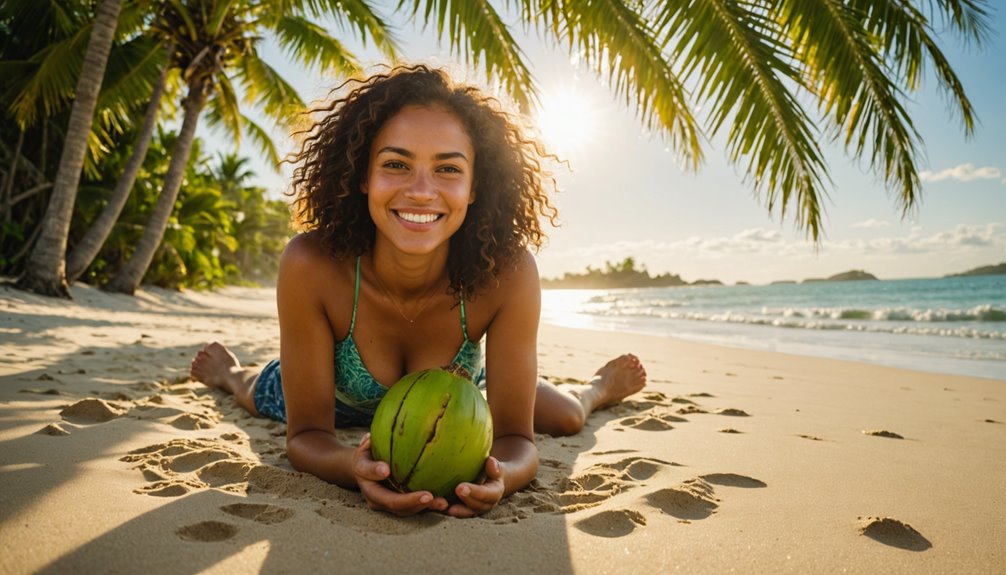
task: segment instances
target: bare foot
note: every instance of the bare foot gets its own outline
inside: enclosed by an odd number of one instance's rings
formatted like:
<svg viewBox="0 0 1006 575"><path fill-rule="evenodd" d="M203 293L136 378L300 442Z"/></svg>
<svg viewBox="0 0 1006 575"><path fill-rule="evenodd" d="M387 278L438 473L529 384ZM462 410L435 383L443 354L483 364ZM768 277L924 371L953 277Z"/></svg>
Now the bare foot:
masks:
<svg viewBox="0 0 1006 575"><path fill-rule="evenodd" d="M594 392L594 409L606 407L618 403L626 397L643 389L646 383L646 371L639 359L634 354L625 354L611 360L598 369L594 377L589 383Z"/></svg>
<svg viewBox="0 0 1006 575"><path fill-rule="evenodd" d="M244 381L243 371L237 358L229 349L217 342L209 344L196 354L191 363L190 374L192 378L209 386L219 388L234 394L235 384Z"/></svg>

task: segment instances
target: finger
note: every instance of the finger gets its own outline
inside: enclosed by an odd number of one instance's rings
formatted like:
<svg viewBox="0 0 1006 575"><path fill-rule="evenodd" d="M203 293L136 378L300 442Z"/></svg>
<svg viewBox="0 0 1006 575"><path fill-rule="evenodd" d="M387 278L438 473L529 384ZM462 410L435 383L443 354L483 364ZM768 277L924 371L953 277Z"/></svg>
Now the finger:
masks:
<svg viewBox="0 0 1006 575"><path fill-rule="evenodd" d="M361 479L372 481L382 481L390 476L390 468L386 462L373 460L370 451L370 438L368 433L364 437L353 456L353 471L359 483Z"/></svg>
<svg viewBox="0 0 1006 575"><path fill-rule="evenodd" d="M470 518L479 515L475 511L463 504L454 504L447 509L446 514L456 518Z"/></svg>
<svg viewBox="0 0 1006 575"><path fill-rule="evenodd" d="M429 492L399 493L389 490L378 484L371 484L364 494L369 506L373 509L384 511L400 516L413 515L428 509L435 505L446 507L447 501L441 497L439 503Z"/></svg>
<svg viewBox="0 0 1006 575"><path fill-rule="evenodd" d="M502 480L503 474L502 465L499 460L491 456L487 460L485 469L488 478L495 480Z"/></svg>
<svg viewBox="0 0 1006 575"><path fill-rule="evenodd" d="M476 513L483 513L490 510L498 504L504 492L503 484L501 480L497 479L492 479L481 485L464 483L458 486L456 493L463 504Z"/></svg>

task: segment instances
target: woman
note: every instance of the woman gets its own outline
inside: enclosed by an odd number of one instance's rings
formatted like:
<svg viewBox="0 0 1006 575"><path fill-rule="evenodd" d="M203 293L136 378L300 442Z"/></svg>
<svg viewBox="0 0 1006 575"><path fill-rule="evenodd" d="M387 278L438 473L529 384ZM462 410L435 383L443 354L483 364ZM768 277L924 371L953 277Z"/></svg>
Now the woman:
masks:
<svg viewBox="0 0 1006 575"><path fill-rule="evenodd" d="M260 372L242 368L234 354L218 343L210 344L192 360L193 378L231 392L249 413L287 421L287 457L294 468L346 487L358 487L371 508L404 516L430 509L462 518L484 513L535 478L538 461L533 432L561 435L579 432L588 413L644 388L646 371L632 354L615 358L599 369L590 383L569 394L537 379L536 339L540 309L539 276L529 248L539 248L543 238L538 216L556 216L545 192L541 166L544 153L497 104L473 86L453 85L445 73L419 66L370 77L323 111L327 114L308 133L293 180L299 218L308 230L292 239L282 255L277 288L281 354ZM456 503L426 492L398 493L381 484L391 473L386 463L371 460L369 436L356 448L338 441L335 426L367 425L384 391L407 373L457 362L474 375L482 372L494 424L494 443L485 467L485 482L459 484Z"/></svg>

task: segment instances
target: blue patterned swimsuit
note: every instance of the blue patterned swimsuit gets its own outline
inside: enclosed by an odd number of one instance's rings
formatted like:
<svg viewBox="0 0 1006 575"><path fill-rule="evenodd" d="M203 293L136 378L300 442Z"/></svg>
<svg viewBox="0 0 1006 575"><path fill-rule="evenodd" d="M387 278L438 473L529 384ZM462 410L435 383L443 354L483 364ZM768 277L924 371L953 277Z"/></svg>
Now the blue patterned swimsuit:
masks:
<svg viewBox="0 0 1006 575"><path fill-rule="evenodd" d="M369 372L363 362L353 338L359 296L360 274L360 257L356 262L356 272L353 311L349 333L345 339L336 343L334 351L335 373L335 419L337 427L369 426L375 410L388 388L380 384ZM264 367L255 384L254 401L257 409L261 415L279 421L286 422L286 412L281 379L281 372L278 359L274 359ZM461 366L476 377L476 383L484 384L484 371L482 367L482 346L468 338L464 302L460 301L460 313L463 342L452 362Z"/></svg>

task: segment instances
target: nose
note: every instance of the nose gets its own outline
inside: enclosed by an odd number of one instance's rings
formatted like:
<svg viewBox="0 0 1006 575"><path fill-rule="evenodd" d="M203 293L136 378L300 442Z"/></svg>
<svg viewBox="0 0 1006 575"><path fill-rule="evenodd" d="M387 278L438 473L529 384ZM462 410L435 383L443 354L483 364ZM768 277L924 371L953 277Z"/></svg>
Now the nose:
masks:
<svg viewBox="0 0 1006 575"><path fill-rule="evenodd" d="M407 193L408 197L415 200L432 200L436 195L436 188L431 174L424 170L416 170L413 180L408 188Z"/></svg>

